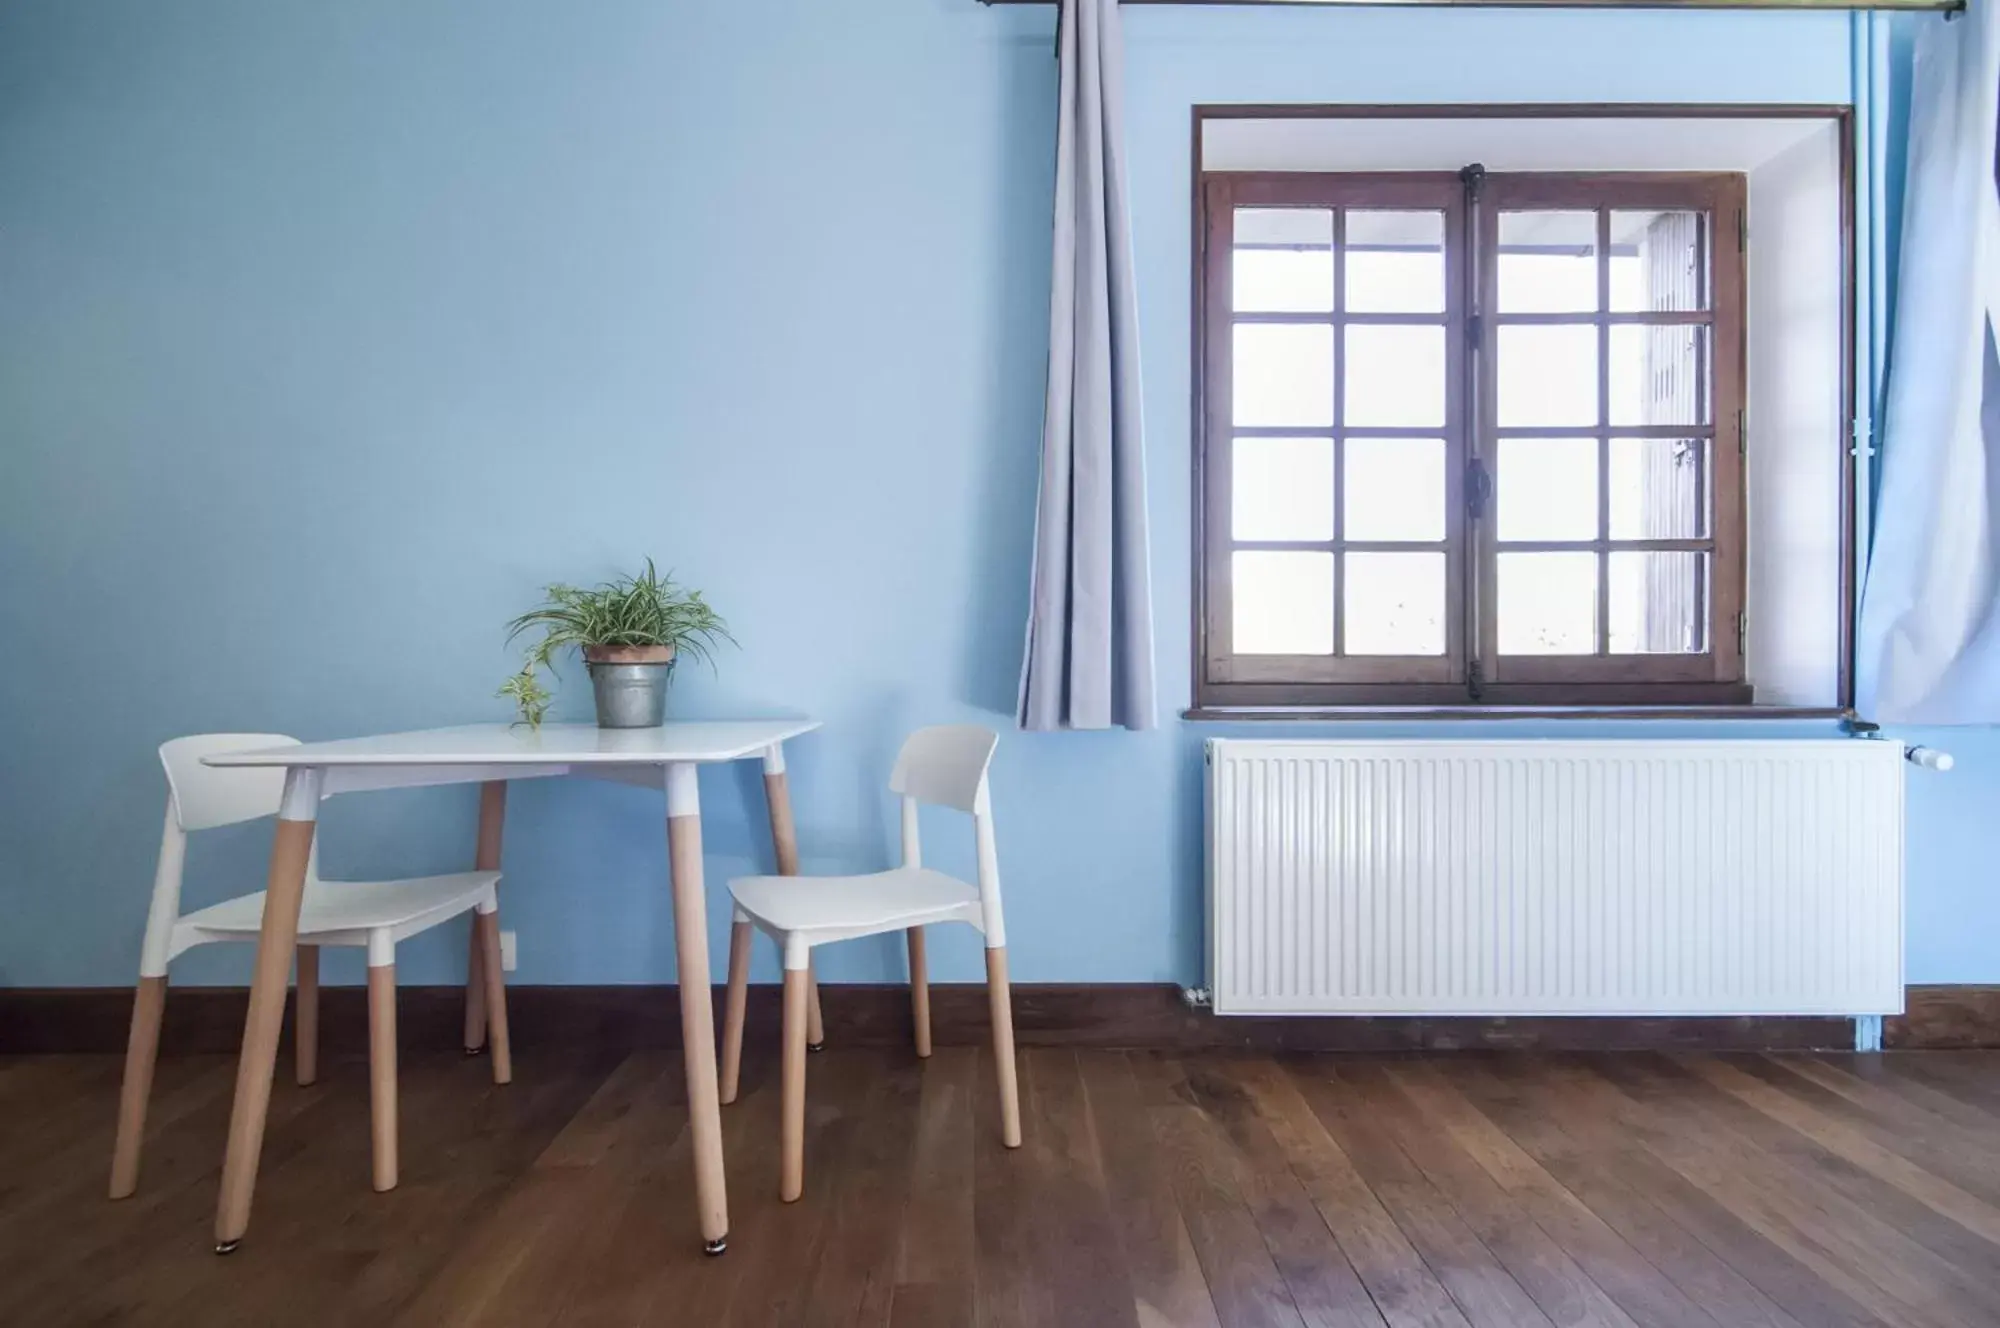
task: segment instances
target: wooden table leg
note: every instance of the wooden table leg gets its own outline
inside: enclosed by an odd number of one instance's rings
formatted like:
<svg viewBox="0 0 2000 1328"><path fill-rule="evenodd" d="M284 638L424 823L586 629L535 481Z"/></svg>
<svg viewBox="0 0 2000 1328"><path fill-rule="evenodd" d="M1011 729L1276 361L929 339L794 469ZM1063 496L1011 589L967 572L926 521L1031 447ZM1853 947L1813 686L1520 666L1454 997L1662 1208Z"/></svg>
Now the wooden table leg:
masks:
<svg viewBox="0 0 2000 1328"><path fill-rule="evenodd" d="M775 744L766 750L764 778L777 873L788 877L800 874L796 832L781 744ZM807 1048L816 1053L823 1048L825 1036L819 988L809 963L807 984L808 992Z"/></svg>
<svg viewBox="0 0 2000 1328"><path fill-rule="evenodd" d="M464 1034L462 1045L467 1055L476 1055L486 1046L488 1023L483 943L475 921L469 936ZM501 865L501 853L507 785L505 781L495 780L482 784L475 856L475 870L498 871Z"/></svg>
<svg viewBox="0 0 2000 1328"><path fill-rule="evenodd" d="M706 1254L722 1254L727 1246L728 1219L708 944L697 770L694 763L676 763L666 767L667 826L675 921L679 990L698 1220Z"/></svg>
<svg viewBox="0 0 2000 1328"><path fill-rule="evenodd" d="M216 1252L225 1254L235 1250L248 1226L292 964L307 865L312 846L323 776L317 768L288 769L267 879L267 887L233 1101L215 1225Z"/></svg>

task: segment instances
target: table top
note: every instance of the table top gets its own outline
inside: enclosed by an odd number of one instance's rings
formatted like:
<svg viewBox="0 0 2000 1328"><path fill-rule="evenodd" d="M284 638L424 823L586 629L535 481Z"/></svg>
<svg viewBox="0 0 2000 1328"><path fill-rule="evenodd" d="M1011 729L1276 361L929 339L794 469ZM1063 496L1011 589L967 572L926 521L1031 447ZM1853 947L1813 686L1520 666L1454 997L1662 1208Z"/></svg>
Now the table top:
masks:
<svg viewBox="0 0 2000 1328"><path fill-rule="evenodd" d="M674 721L648 729L604 729L588 724L543 724L539 729L498 723L389 734L211 755L203 763L223 767L298 767L488 765L634 765L729 761L759 754L772 746L820 727L819 721L808 719L765 719L761 720Z"/></svg>

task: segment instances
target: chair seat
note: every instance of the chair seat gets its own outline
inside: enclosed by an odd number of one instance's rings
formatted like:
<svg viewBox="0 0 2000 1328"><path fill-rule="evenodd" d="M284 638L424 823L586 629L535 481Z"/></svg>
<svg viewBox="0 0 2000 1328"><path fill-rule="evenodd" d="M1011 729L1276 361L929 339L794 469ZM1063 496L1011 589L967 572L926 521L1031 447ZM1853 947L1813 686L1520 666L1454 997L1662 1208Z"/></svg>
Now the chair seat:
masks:
<svg viewBox="0 0 2000 1328"><path fill-rule="evenodd" d="M948 921L979 922L979 895L972 885L941 872L925 868L897 868L873 874L841 877L760 876L733 879L729 887L738 909L767 932L802 935L815 942L858 937Z"/></svg>
<svg viewBox="0 0 2000 1328"><path fill-rule="evenodd" d="M430 877L378 882L309 882L303 897L298 932L301 944L365 944L369 930L387 929L398 933L398 939L477 906L500 880L500 872L477 871ZM233 898L182 916L176 931L255 935L260 931L266 892L261 891Z"/></svg>

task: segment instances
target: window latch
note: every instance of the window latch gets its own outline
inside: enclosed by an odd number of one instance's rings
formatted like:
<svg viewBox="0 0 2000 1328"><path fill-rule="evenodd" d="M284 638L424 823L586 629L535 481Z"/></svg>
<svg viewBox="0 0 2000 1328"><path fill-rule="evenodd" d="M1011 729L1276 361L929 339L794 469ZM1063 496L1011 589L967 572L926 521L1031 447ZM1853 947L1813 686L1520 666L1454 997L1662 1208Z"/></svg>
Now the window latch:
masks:
<svg viewBox="0 0 2000 1328"><path fill-rule="evenodd" d="M1466 512L1469 519L1480 520L1485 517L1491 502L1493 493L1493 480L1482 459L1475 457L1466 462L1464 485Z"/></svg>

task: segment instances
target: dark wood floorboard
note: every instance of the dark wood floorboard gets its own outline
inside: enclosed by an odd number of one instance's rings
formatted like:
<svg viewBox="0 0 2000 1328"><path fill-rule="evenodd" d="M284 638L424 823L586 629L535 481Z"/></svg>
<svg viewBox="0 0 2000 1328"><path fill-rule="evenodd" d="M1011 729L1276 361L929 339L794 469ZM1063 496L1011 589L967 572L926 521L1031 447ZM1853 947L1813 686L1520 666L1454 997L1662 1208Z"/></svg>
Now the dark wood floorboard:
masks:
<svg viewBox="0 0 2000 1328"><path fill-rule="evenodd" d="M1384 1320L1397 1328L1451 1328L1459 1324L1548 1325L1547 1319L1423 1175L1373 1123L1361 1117L1349 1117L1314 1084L1317 1077L1308 1069L1297 1075L1276 1065L1252 1065L1243 1068L1244 1082L1326 1225L1336 1236ZM1326 1104L1331 1116L1318 1116L1307 1093Z"/></svg>
<svg viewBox="0 0 2000 1328"><path fill-rule="evenodd" d="M1677 1229L1729 1267L1800 1323L1865 1328L1882 1322L1791 1255L1740 1214L1647 1150L1639 1132L1607 1110L1609 1089L1585 1070L1511 1058L1490 1070L1489 1087L1476 1097L1482 1108L1540 1158L1572 1191L1602 1212L1629 1211L1633 1202L1650 1204Z"/></svg>
<svg viewBox="0 0 2000 1328"><path fill-rule="evenodd" d="M928 1062L891 1048L839 1049L809 1058L806 1195L791 1206L777 1201L778 1083L770 1048L752 1048L723 1130L731 1177L731 1248L723 1259L702 1258L692 1213L685 1085L677 1052L523 1051L512 1086L494 1087L486 1060L413 1052L402 1064L402 1181L390 1195L369 1190L366 1064L333 1056L315 1087L277 1081L250 1239L228 1260L207 1249L234 1066L223 1056L172 1057L158 1067L139 1194L116 1204L103 1198L120 1068L114 1056L0 1058L0 1323L43 1325L460 1325L579 1328L693 1324L932 1328L1536 1328L1576 1324L1767 1328L1987 1328L2000 1323L2000 1052L1780 1055L1484 1053L1282 1057L1029 1048L1019 1058L1025 1146L1001 1147L993 1065L982 1048L942 1046Z"/></svg>
<svg viewBox="0 0 2000 1328"><path fill-rule="evenodd" d="M1338 1117L1344 1132L1358 1138L1364 1123L1380 1128L1387 1147L1398 1149L1459 1212L1475 1235L1496 1257L1556 1325L1606 1324L1634 1328L1634 1320L1579 1266L1573 1253L1535 1223L1532 1213L1503 1190L1495 1176L1438 1125L1421 1119L1413 1103L1388 1079L1384 1065L1363 1062L1329 1065L1322 1073L1316 1107L1326 1121Z"/></svg>
<svg viewBox="0 0 2000 1328"><path fill-rule="evenodd" d="M1292 1171L1288 1156L1277 1142L1239 1078L1239 1071L1255 1067L1198 1065L1187 1068L1187 1081L1200 1108L1219 1123L1231 1151L1236 1189L1244 1199L1300 1315L1307 1324L1353 1328L1380 1328L1385 1323L1334 1233Z"/></svg>
<svg viewBox="0 0 2000 1328"><path fill-rule="evenodd" d="M1534 1065L1500 1068L1471 1060L1434 1068L1464 1099L1469 1130L1492 1132L1497 1149L1519 1148L1521 1156L1507 1161L1519 1184L1541 1191L1549 1203L1562 1208L1577 1207L1598 1219L1719 1323L1754 1328L1800 1328L1797 1320L1621 1175L1592 1143L1578 1141L1527 1096L1537 1075Z"/></svg>
<svg viewBox="0 0 2000 1328"><path fill-rule="evenodd" d="M972 1095L978 1084L978 1050L964 1047L939 1047L924 1068L914 1136L909 1190L897 1236L899 1246L890 1317L891 1328L971 1328L974 1321L974 1289L964 1270L974 1265L975 1235L973 1116Z"/></svg>
<svg viewBox="0 0 2000 1328"><path fill-rule="evenodd" d="M1151 1056L1138 1059L1134 1068L1163 1167L1171 1180L1172 1193L1187 1225L1222 1328L1299 1328L1305 1322L1239 1184L1238 1160L1220 1124L1198 1104L1180 1061Z"/></svg>
<svg viewBox="0 0 2000 1328"><path fill-rule="evenodd" d="M1594 1066L1613 1086L1619 1111L1660 1157L1815 1265L1819 1272L1891 1324L1993 1324L2000 1321L1986 1302L1994 1292L1938 1254L1896 1220L1912 1210L1896 1202L1896 1194L1841 1159L1693 1076L1649 1056L1596 1059ZM1951 1224L1947 1221L1932 1234L1949 1240Z"/></svg>

